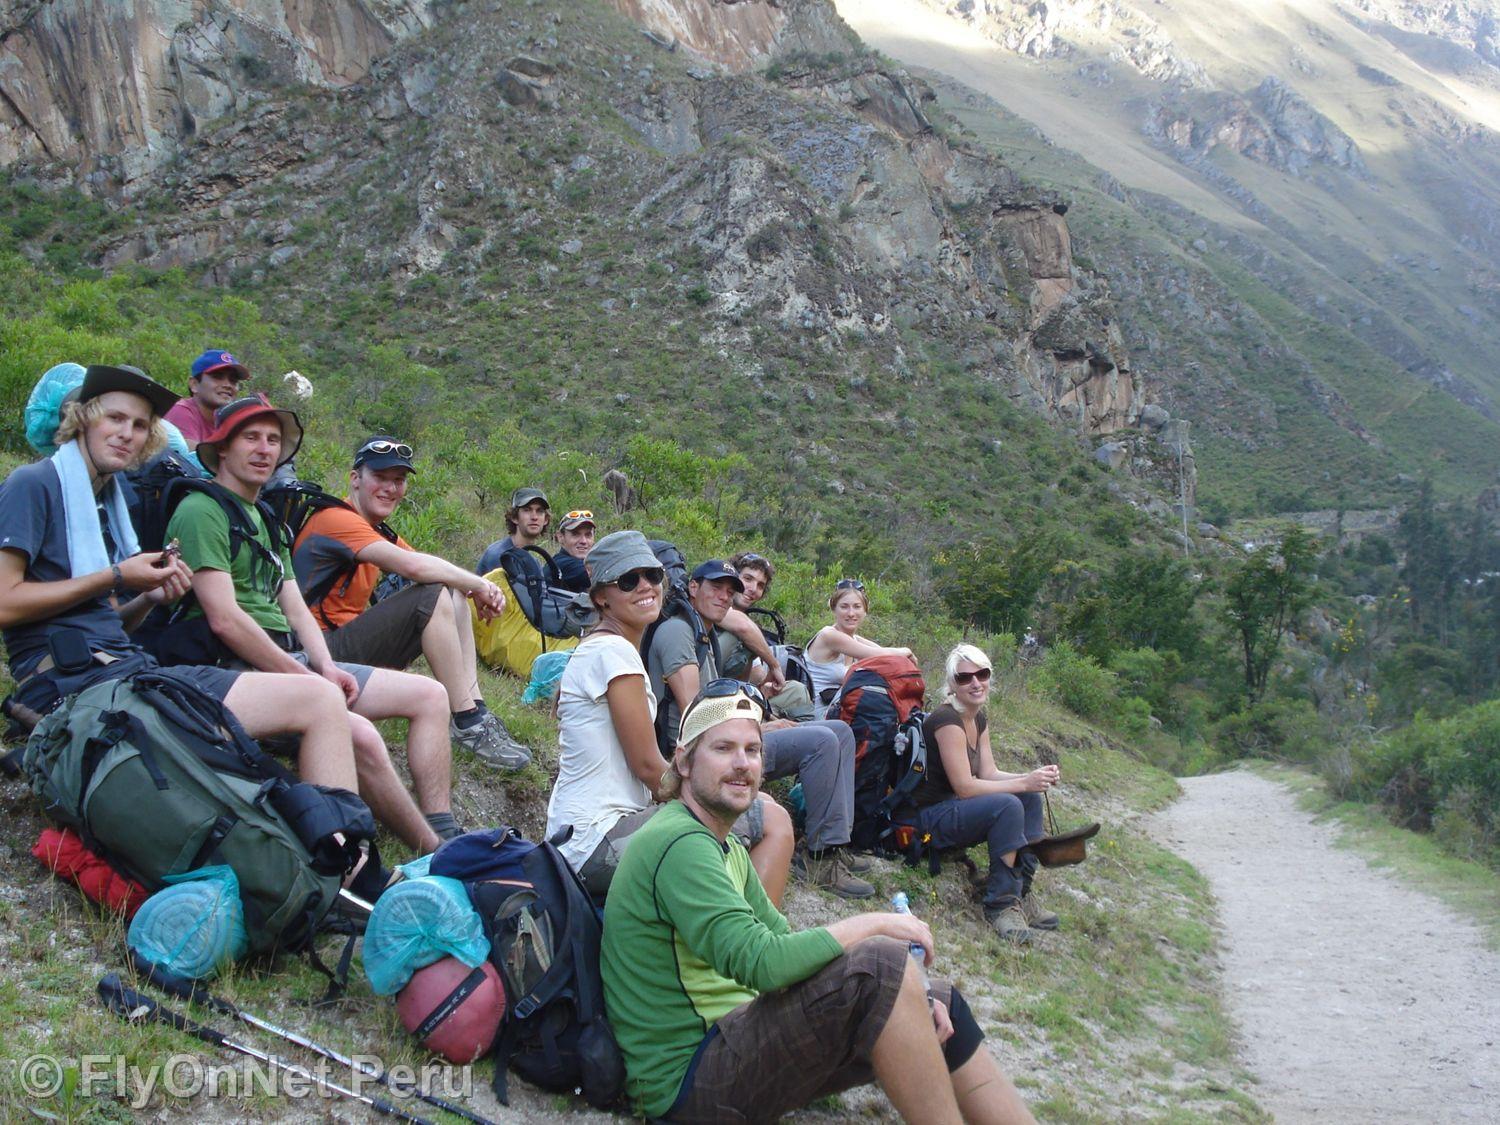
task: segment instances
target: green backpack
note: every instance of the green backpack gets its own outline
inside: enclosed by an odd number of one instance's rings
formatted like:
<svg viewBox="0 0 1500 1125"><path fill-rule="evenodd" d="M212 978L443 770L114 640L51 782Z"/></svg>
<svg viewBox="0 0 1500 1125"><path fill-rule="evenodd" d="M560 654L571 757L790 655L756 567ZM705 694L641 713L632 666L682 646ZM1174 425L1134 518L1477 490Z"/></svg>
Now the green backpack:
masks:
<svg viewBox="0 0 1500 1125"><path fill-rule="evenodd" d="M22 764L49 817L78 831L88 846L154 893L166 877L212 864L228 864L238 879L252 952L306 949L339 894L342 878L358 858L360 842L373 838L376 826L367 807L354 793L296 782L282 767L265 755L222 704L170 670L152 669L129 678L98 683L69 698L36 727L27 744Z"/></svg>

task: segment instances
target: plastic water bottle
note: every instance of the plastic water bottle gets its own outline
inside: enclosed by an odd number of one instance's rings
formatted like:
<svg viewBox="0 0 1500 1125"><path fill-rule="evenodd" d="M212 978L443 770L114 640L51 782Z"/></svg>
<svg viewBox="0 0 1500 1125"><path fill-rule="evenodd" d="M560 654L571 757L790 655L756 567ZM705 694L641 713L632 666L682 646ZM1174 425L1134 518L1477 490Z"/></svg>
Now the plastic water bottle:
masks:
<svg viewBox="0 0 1500 1125"><path fill-rule="evenodd" d="M933 999L930 983L925 964L926 952L921 942L909 942L909 954L913 958L930 1005ZM892 896L891 905L893 913L905 915L913 915L907 894L903 891L898 891Z"/></svg>

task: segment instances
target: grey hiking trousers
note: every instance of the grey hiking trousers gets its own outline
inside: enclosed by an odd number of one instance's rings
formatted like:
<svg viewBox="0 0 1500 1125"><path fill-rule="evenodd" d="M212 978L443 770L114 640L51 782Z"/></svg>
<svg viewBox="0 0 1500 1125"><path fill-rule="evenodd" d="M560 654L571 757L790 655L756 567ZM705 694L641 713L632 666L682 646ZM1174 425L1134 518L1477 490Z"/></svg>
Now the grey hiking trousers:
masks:
<svg viewBox="0 0 1500 1125"><path fill-rule="evenodd" d="M808 848L815 851L849 844L852 824L855 763L855 739L848 724L838 720L821 720L767 732L763 738L764 777L772 780L796 774L801 782L806 808L806 840Z"/></svg>

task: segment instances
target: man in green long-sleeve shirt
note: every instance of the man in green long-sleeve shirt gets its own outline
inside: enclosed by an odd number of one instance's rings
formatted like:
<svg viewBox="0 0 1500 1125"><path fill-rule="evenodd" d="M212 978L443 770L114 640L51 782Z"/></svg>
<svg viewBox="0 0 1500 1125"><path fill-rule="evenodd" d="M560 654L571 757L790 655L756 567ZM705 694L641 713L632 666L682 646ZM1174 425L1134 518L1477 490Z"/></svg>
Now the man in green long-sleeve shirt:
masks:
<svg viewBox="0 0 1500 1125"><path fill-rule="evenodd" d="M877 1080L905 1120L1030 1122L1029 1112L981 1042L983 1035L958 992L937 981L929 988L909 946L919 945L930 962L933 937L925 924L910 915L864 914L796 934L768 900L731 825L754 801L762 777L760 725L768 715L758 690L735 680L708 683L685 711L665 788L677 797L633 836L611 885L606 910L601 964L609 1018L626 1062L629 1090L640 1113L677 1122L769 1121L822 1095Z"/></svg>

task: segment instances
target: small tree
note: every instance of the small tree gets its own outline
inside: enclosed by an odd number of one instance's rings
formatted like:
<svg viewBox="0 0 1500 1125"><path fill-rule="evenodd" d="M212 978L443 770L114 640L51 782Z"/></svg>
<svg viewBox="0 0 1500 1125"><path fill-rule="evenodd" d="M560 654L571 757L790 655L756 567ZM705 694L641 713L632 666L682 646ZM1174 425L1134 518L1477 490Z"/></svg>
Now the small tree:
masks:
<svg viewBox="0 0 1500 1125"><path fill-rule="evenodd" d="M1279 545L1270 543L1254 551L1225 586L1225 617L1240 640L1247 700L1254 705L1264 694L1270 672L1284 635L1310 603L1315 546L1312 537L1303 529L1294 525L1286 529Z"/></svg>

